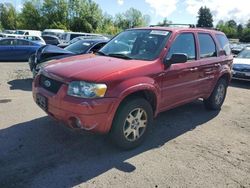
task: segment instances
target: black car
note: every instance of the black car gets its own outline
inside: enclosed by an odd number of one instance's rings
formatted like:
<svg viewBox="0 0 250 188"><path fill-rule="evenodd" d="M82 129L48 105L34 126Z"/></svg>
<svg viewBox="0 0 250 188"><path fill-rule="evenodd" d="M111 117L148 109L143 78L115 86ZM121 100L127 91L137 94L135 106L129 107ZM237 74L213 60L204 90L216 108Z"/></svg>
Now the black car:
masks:
<svg viewBox="0 0 250 188"><path fill-rule="evenodd" d="M46 35L42 36L42 37L46 43L47 44L54 45L58 46L56 45L60 44L60 39L57 37L55 36Z"/></svg>
<svg viewBox="0 0 250 188"><path fill-rule="evenodd" d="M37 74L41 67L44 67L48 62L52 60L59 59L71 56L77 55L90 53L94 53L96 52L105 45L108 41L109 40L102 40L94 39L92 40L80 40L74 43L63 49L59 47L51 45L46 45L39 48L35 54L30 57L29 62L30 69L33 73L33 77Z"/></svg>

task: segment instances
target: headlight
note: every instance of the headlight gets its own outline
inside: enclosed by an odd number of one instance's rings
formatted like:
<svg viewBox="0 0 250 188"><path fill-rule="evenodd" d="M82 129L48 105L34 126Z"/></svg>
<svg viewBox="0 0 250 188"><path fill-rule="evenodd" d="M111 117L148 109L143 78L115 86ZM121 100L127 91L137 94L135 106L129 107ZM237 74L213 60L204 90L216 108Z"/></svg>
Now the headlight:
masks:
<svg viewBox="0 0 250 188"><path fill-rule="evenodd" d="M95 98L104 97L104 96L106 92L107 88L106 84L102 84L90 83L82 81L72 81L69 85L67 94L71 96L79 97L84 98Z"/></svg>

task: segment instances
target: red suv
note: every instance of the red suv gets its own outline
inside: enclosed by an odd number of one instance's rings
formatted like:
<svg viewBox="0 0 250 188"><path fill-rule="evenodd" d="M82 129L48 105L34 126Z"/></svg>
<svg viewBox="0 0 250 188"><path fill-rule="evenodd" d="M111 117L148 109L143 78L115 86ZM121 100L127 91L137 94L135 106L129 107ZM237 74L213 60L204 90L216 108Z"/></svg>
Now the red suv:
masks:
<svg viewBox="0 0 250 188"><path fill-rule="evenodd" d="M147 27L126 30L115 37L96 54L81 55L53 61L39 72L33 83L33 97L37 104L50 116L65 123L73 129L81 129L101 133L109 133L117 145L127 149L135 147L143 141L149 129L153 124L153 118L161 112L184 104L202 98L207 109L216 110L220 109L224 101L228 85L231 79L231 69L233 58L230 51L228 40L224 33L213 30L194 28Z"/></svg>

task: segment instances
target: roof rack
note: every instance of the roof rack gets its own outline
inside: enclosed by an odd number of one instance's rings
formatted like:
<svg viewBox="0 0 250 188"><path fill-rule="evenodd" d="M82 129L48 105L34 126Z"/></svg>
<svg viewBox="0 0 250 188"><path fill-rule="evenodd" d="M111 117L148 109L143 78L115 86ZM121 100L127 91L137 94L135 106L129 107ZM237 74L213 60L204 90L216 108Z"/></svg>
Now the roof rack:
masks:
<svg viewBox="0 0 250 188"><path fill-rule="evenodd" d="M150 25L150 27L181 27L185 26L189 28L196 28L195 24L160 24L156 25Z"/></svg>
<svg viewBox="0 0 250 188"><path fill-rule="evenodd" d="M204 29L215 30L219 31L221 30L217 28L203 27L198 27L194 24L159 24L157 25L150 25L150 27L181 27L196 28Z"/></svg>

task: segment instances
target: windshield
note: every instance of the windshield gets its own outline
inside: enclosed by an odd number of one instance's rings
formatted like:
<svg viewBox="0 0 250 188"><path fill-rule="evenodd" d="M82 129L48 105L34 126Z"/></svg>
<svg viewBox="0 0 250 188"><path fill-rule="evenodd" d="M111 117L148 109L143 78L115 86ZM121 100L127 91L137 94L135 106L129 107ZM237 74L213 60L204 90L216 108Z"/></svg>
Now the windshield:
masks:
<svg viewBox="0 0 250 188"><path fill-rule="evenodd" d="M93 43L94 42L88 42L80 40L81 41L78 41L72 44L65 48L65 50L67 50L76 54L80 54L84 53L90 48Z"/></svg>
<svg viewBox="0 0 250 188"><path fill-rule="evenodd" d="M250 59L250 49L246 49L244 50L238 54L237 58L243 58Z"/></svg>
<svg viewBox="0 0 250 188"><path fill-rule="evenodd" d="M121 33L104 46L99 52L100 55L104 55L127 59L149 60L153 60L157 58L164 47L170 35L170 31L156 30L129 30Z"/></svg>

